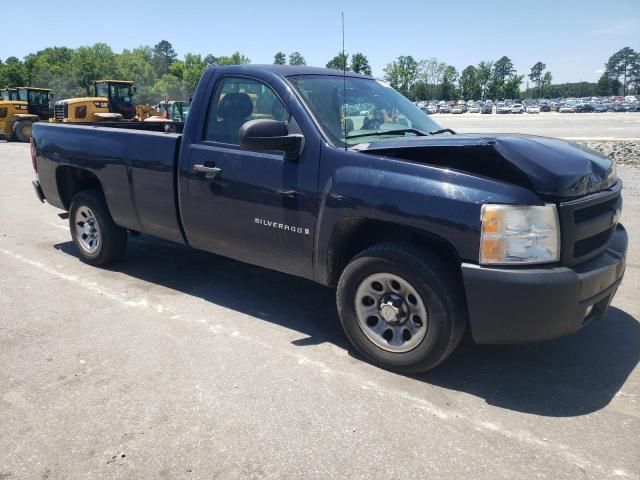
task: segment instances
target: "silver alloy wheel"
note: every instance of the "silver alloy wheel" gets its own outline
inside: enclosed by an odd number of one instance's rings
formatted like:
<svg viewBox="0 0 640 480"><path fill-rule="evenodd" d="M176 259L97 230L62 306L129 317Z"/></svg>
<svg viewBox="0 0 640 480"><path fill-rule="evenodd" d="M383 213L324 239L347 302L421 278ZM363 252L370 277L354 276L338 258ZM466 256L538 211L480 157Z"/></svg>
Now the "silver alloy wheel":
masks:
<svg viewBox="0 0 640 480"><path fill-rule="evenodd" d="M426 306L415 288L406 280L396 275L388 273L376 273L365 278L357 289L355 296L355 310L359 326L365 335L377 346L387 351L401 353L409 351L416 347L424 338L427 332L428 322Z"/></svg>
<svg viewBox="0 0 640 480"><path fill-rule="evenodd" d="M76 231L76 236L80 246L87 253L92 254L96 252L100 245L101 239L99 226L95 216L89 207L85 206L81 206L76 211L74 220Z"/></svg>

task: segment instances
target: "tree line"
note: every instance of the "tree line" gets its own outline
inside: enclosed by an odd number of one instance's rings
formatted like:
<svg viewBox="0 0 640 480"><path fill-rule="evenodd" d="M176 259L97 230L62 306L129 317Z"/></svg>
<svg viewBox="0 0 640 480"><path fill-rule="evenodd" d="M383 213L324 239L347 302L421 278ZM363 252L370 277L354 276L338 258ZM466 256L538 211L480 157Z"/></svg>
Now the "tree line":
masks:
<svg viewBox="0 0 640 480"><path fill-rule="evenodd" d="M135 81L137 88L137 102L142 103L154 103L164 98L187 99L192 95L202 74L207 67L217 65L250 64L251 60L240 52L221 56L187 53L180 59L169 41L163 40L154 46L142 46L116 53L105 42L73 49L65 47L50 47L20 59L13 56L0 61L0 88L7 86L36 86L54 89L57 98L66 98L90 94L91 81L104 78L114 78ZM625 47L612 55L606 63L602 77L595 83L587 82L552 84L553 76L542 61L535 63L526 76L517 72L511 59L507 55L495 60L487 60L468 66L459 73L453 66L434 58L419 61L408 55L401 55L384 67L384 80L412 100L427 100L523 98L552 98L574 96L600 96L635 93L640 93L640 54L629 47ZM363 52L352 53L339 52L325 64L327 68L372 75L372 67ZM306 65L306 59L298 50L287 54L279 50L274 56L273 64ZM526 77L532 86L521 92L521 85Z"/></svg>
<svg viewBox="0 0 640 480"><path fill-rule="evenodd" d="M443 100L462 99L469 100L535 98L547 98L622 95L640 92L640 54L629 47L625 47L612 55L606 63L602 76L596 83L586 82L552 84L553 76L544 63L538 60L532 67L526 77L532 86L521 92L520 88L526 76L517 72L511 59L505 55L497 60L480 61L478 65L469 65L459 73L456 68L434 58L419 61L410 56L400 56L384 68L384 79L399 91L412 100Z"/></svg>

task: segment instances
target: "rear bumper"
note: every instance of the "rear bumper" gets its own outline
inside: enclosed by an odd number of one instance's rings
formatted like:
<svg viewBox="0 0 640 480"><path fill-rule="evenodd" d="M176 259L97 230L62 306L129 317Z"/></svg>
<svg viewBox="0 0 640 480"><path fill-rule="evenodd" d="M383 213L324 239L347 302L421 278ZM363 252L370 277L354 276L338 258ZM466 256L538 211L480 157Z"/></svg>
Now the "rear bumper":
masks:
<svg viewBox="0 0 640 480"><path fill-rule="evenodd" d="M42 188L38 180L32 180L32 185L39 200L43 203L45 202L45 197Z"/></svg>
<svg viewBox="0 0 640 480"><path fill-rule="evenodd" d="M462 264L462 270L468 305L471 330L474 340L479 343L523 343L547 340L573 333L591 321L603 318L624 274L628 239L625 229L619 224L607 250L597 257L573 268L559 267L524 269L488 268L470 264Z"/></svg>

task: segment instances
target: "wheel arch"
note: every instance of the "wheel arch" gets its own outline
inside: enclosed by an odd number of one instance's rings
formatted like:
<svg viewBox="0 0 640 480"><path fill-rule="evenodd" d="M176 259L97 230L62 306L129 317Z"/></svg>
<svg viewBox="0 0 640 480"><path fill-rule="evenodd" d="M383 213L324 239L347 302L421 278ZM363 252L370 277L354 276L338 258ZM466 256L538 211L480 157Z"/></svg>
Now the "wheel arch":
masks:
<svg viewBox="0 0 640 480"><path fill-rule="evenodd" d="M104 197L104 191L98 177L93 173L87 170L72 166L64 165L56 168L56 183L60 199L65 210L69 210L73 198L78 192L89 189L97 189Z"/></svg>
<svg viewBox="0 0 640 480"><path fill-rule="evenodd" d="M455 275L462 281L461 265L462 261L456 249L446 240L432 233L392 222L356 217L346 217L337 221L332 232L326 259L326 276L325 283L332 287L336 286L342 272L349 261L362 251L374 245L387 242L402 242L422 247L438 254L444 261L455 269Z"/></svg>

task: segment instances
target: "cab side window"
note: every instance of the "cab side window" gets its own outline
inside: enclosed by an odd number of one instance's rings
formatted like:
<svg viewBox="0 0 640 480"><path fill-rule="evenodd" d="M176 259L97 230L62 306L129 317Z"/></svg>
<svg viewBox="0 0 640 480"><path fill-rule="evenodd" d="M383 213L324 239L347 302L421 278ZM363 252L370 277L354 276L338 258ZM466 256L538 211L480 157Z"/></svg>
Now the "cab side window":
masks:
<svg viewBox="0 0 640 480"><path fill-rule="evenodd" d="M274 119L288 124L290 116L283 104L271 88L259 81L245 78L225 77L219 83L213 96L209 111L205 141L235 145L239 144L238 133L241 126L248 121L255 119Z"/></svg>

